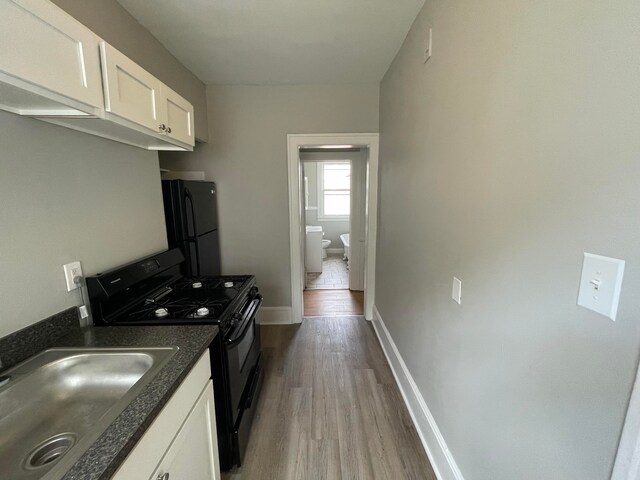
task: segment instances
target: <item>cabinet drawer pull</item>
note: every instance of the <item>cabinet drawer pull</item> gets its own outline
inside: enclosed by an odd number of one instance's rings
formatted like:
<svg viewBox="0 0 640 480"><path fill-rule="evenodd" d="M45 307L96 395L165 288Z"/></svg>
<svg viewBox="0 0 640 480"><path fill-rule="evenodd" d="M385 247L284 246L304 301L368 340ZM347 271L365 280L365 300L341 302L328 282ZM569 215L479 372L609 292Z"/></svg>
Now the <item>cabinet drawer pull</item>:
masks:
<svg viewBox="0 0 640 480"><path fill-rule="evenodd" d="M157 480L169 480L170 475L169 474L168 472L163 474L158 475Z"/></svg>
<svg viewBox="0 0 640 480"><path fill-rule="evenodd" d="M162 131L166 131L167 128L165 124L160 124L159 126L159 130Z"/></svg>
<svg viewBox="0 0 640 480"><path fill-rule="evenodd" d="M169 126L167 129L167 133L171 133L172 130Z"/></svg>

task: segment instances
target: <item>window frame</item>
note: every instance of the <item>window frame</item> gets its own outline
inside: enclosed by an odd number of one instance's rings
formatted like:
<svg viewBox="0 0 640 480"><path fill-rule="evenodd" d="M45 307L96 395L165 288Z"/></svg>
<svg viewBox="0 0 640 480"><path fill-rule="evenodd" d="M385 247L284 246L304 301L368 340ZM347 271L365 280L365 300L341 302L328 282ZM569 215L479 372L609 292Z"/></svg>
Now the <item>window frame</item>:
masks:
<svg viewBox="0 0 640 480"><path fill-rule="evenodd" d="M351 175L351 160L342 159L342 160L325 160L317 162L317 212L317 219L324 222L331 221L347 221L350 219L350 215L328 215L324 213L324 199L325 195L324 180L324 166L330 164L345 164L349 166L349 171ZM349 210L351 210L351 183L350 181L349 190ZM343 189L327 189L330 191L346 191Z"/></svg>

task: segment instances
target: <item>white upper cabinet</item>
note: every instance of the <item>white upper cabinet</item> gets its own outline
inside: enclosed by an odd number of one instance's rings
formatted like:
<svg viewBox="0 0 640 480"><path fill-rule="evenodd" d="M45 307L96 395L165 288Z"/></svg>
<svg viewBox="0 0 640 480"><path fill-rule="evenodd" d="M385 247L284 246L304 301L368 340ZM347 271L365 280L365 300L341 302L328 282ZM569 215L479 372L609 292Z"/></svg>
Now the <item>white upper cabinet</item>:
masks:
<svg viewBox="0 0 640 480"><path fill-rule="evenodd" d="M164 116L166 120L166 132L168 136L183 143L194 146L195 142L194 121L194 108L189 102L167 86L163 86L161 99Z"/></svg>
<svg viewBox="0 0 640 480"><path fill-rule="evenodd" d="M103 41L100 45L106 111L159 133L163 133L161 126L161 91L163 84L155 77L110 45Z"/></svg>
<svg viewBox="0 0 640 480"><path fill-rule="evenodd" d="M41 0L0 0L0 108L23 115L79 115L100 116L104 106L102 83L100 72L99 38L90 30L50 2Z"/></svg>
<svg viewBox="0 0 640 480"><path fill-rule="evenodd" d="M174 145L192 147L195 143L193 119L194 113L193 106L178 94L130 59L103 40L100 45L105 103L105 111L126 121L145 127Z"/></svg>
<svg viewBox="0 0 640 480"><path fill-rule="evenodd" d="M0 0L0 108L17 114L31 116L66 127L149 150L192 150L195 144L194 129L194 110L191 104L152 75L48 0Z"/></svg>

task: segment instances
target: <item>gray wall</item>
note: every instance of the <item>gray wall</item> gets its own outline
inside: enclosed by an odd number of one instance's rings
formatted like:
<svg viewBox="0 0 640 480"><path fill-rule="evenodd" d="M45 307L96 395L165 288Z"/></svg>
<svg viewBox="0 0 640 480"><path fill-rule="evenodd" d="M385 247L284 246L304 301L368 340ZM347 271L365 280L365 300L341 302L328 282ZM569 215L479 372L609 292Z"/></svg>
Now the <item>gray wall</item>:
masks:
<svg viewBox="0 0 640 480"><path fill-rule="evenodd" d="M378 84L337 86L208 86L207 93L209 108L209 144L198 145L192 154L161 153L161 166L177 170L204 170L209 178L217 182L219 203L220 233L223 272L232 273L250 272L256 274L267 306L291 306L290 279L286 134L292 133L372 132L378 129Z"/></svg>
<svg viewBox="0 0 640 480"><path fill-rule="evenodd" d="M445 2L428 0L381 84L380 107L381 145L379 229L376 304L466 480L606 480L610 473L638 359L640 343L640 161L640 63L640 3L635 0L501 1L497 0ZM615 322L576 306L583 251L625 259L627 263L618 318ZM431 25L434 37L434 56L423 65L422 52L425 33ZM453 275L463 280L462 306L450 299Z"/></svg>
<svg viewBox="0 0 640 480"><path fill-rule="evenodd" d="M315 208L306 210L306 225L318 225L322 227L325 234L324 238L333 241L329 248L333 249L338 248L344 248L339 236L344 233L349 233L350 229L350 224L349 220L339 221L322 221L317 219L318 213L317 206L318 208L318 162L308 161L303 161L304 175L308 178L309 192L309 206ZM339 156L333 158L345 159L349 159L347 154L339 154ZM305 159L309 154L301 154L301 159Z"/></svg>
<svg viewBox="0 0 640 480"><path fill-rule="evenodd" d="M81 302L78 291L65 292L62 264L74 260L81 260L86 274L91 274L167 248L157 154L31 119L0 112L0 226L0 306L0 337ZM205 86L187 70L145 29L114 0L53 0L58 5L193 103L195 110L196 137L206 141L208 133ZM66 192L71 186L75 193Z"/></svg>
<svg viewBox="0 0 640 480"><path fill-rule="evenodd" d="M81 260L85 274L91 274L167 248L157 154L42 122L0 111L0 281L0 337L69 307L80 304L79 291L66 292L62 265L74 260Z"/></svg>
<svg viewBox="0 0 640 480"><path fill-rule="evenodd" d="M194 107L195 134L197 139L206 142L208 137L205 85L185 67L147 30L115 0L54 0L52 1L97 34L188 100Z"/></svg>

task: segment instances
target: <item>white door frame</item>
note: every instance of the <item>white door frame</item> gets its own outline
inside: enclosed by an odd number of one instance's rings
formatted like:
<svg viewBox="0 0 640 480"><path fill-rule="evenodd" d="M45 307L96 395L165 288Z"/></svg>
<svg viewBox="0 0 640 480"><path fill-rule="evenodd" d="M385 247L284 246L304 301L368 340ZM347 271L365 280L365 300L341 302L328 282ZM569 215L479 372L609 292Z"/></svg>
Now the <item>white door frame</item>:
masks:
<svg viewBox="0 0 640 480"><path fill-rule="evenodd" d="M367 196L366 192L367 166L367 159L364 155L365 151L363 148L359 153L359 158L350 161L351 165L351 202L350 200L351 211L349 219L349 228L350 242L348 264L349 268L348 275L348 279L349 289L359 291L364 290L365 281L364 274L365 251L366 231L366 215L367 209L366 202Z"/></svg>
<svg viewBox="0 0 640 480"><path fill-rule="evenodd" d="M638 369L626 415L616 457L611 480L640 480L640 369Z"/></svg>
<svg viewBox="0 0 640 480"><path fill-rule="evenodd" d="M327 145L354 145L368 148L367 208L365 254L365 275L364 308L365 318L370 321L373 317L373 312L375 285L375 271L377 224L379 134L375 133L359 134L291 134L287 135L290 241L291 296L292 302L291 323L298 323L302 322L303 310L304 266L302 245L304 232L301 217L302 204L300 194L301 162L299 156L300 147L319 147Z"/></svg>

